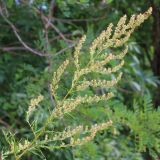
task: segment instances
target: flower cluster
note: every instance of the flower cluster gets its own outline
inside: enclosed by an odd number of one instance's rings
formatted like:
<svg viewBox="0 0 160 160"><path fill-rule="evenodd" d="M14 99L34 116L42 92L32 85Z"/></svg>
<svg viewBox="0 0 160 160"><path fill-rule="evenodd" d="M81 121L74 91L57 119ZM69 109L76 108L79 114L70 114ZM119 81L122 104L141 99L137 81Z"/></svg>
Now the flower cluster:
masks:
<svg viewBox="0 0 160 160"><path fill-rule="evenodd" d="M90 129L87 128L83 133L87 132L91 133L87 136L82 137L84 138L79 139L79 138L75 140L74 138L71 138L71 143L70 141L71 146L80 145L82 145L87 142L92 140L96 135L97 132L108 128L110 125L111 127L113 122L111 120L109 121L104 123L92 125Z"/></svg>
<svg viewBox="0 0 160 160"><path fill-rule="evenodd" d="M77 134L83 131L83 126L81 125L77 126L76 127L72 129L72 128L73 127L69 126L62 132L60 132L55 135L54 135L53 139L54 141L57 140L63 140L67 138L69 138L75 135L76 134Z"/></svg>
<svg viewBox="0 0 160 160"><path fill-rule="evenodd" d="M32 143L27 140L25 140L23 144L21 143L18 144L19 150L23 150L27 148L30 144L30 143Z"/></svg>
<svg viewBox="0 0 160 160"><path fill-rule="evenodd" d="M45 98L41 95L40 95L36 98L31 100L30 103L29 108L28 106L27 117L27 122L29 118L29 117L36 108L36 106Z"/></svg>
<svg viewBox="0 0 160 160"><path fill-rule="evenodd" d="M66 128L63 132L60 132L54 135L54 138L53 136L52 141L61 141L65 139L70 138L70 143L66 144L63 142L61 143L59 147L66 147L71 146L82 145L87 142L92 140L96 135L97 132L104 130L111 126L112 126L113 122L110 120L108 121L103 123L91 125L90 127L88 126L86 126L80 125L72 129L72 127L70 126ZM80 135L83 137L81 138L74 138L75 135ZM48 138L47 139L48 141Z"/></svg>
<svg viewBox="0 0 160 160"><path fill-rule="evenodd" d="M86 39L86 35L84 35L80 40L77 46L76 48L75 46L74 58L74 62L77 69L79 69L79 57L80 51L82 47L82 46Z"/></svg>
<svg viewBox="0 0 160 160"><path fill-rule="evenodd" d="M113 93L108 93L104 95L100 96L97 95L93 96L84 95L86 96L79 96L72 98L68 98L68 94L73 90L77 92L85 90L86 88L90 86L94 88L99 87L107 88L110 87L114 87L118 83L122 76L122 73L117 73L122 67L124 63L124 57L128 51L128 47L124 47L124 43L128 40L131 34L135 29L137 27L147 19L151 14L153 8L148 8L150 9L143 14L136 15L138 16L133 15L130 19L128 23L126 21L128 16L123 16L119 21L116 27L111 23L106 30L101 33L91 44L89 50L90 58L87 65L82 68L80 64L80 56L82 47L86 39L86 36L83 36L80 40L75 50L74 55L74 61L75 69L72 81L71 87L66 95L62 100L58 100L55 108L52 112L51 117L54 118L63 118L65 114L72 112L79 106L84 103L88 104L97 103L100 101L106 101L112 97L113 97ZM62 140L67 138L71 138L70 143L66 144L62 143L59 147L63 147L70 146L80 145L93 139L98 131L105 129L112 125L112 120L101 124L91 125L90 130L88 126L84 127L81 125L73 129L69 128L60 133L56 134L52 140ZM67 60L58 68L53 77L53 82L51 85L52 90L56 91L58 88L58 83L65 69L69 62ZM110 80L98 79L86 80L87 74L94 72L112 77L112 74L116 73L115 78ZM125 49L119 54L111 53L103 53L110 48L116 48L121 46ZM74 139L75 134L86 134L81 138ZM118 62L113 66L108 65L112 60Z"/></svg>
<svg viewBox="0 0 160 160"><path fill-rule="evenodd" d="M64 72L64 71L69 63L68 59L67 61L66 59L57 70L58 71L54 72L52 83L52 84L50 85L51 89L53 96L58 88L58 84L60 80L62 75Z"/></svg>
<svg viewBox="0 0 160 160"><path fill-rule="evenodd" d="M122 52L118 54L114 53L103 53L107 50L113 51L113 49L119 47L124 48L124 44L129 38L132 32L146 19L151 15L152 8L148 8L150 9L143 14L135 15L131 17L128 23L126 23L127 15L123 16L115 27L112 23L92 42L89 48L89 60L87 65L82 68L80 57L82 47L86 39L86 36L83 36L80 40L75 50L74 55L74 63L75 68L74 73L70 87L66 95L61 99L60 97L56 98L58 90L60 85L59 84L64 72L69 64L69 60L65 60L58 68L54 73L52 82L50 85L53 97L55 98L55 106L41 128L36 131L32 130L34 136L33 140L25 141L24 144L19 143L18 147L17 147L20 153L19 157L23 156L27 151L36 148L38 144L39 147L50 148L48 147L57 148L72 146L81 145L91 140L95 137L97 132L108 128L113 125L112 121L110 120L107 122L102 123L88 126L84 126L83 124L79 125L74 128L72 127L68 127L63 131L55 134L52 131L52 136L48 135L47 129L50 127L47 127L57 119L64 118L64 115L74 111L78 106L84 107L89 103L91 107L93 103L97 103L101 101L106 101L113 97L113 93L109 92L103 95L94 95L74 96L77 94L72 95L72 91L77 92L82 91L86 89L90 86L94 88L99 87L107 88L110 87L114 87L118 83L123 74L118 72L122 67L124 63L124 57L128 50L127 46ZM35 110L37 105L44 99L41 95L36 98L31 100L27 113L27 121L30 126L29 119L31 113ZM94 72L108 76L111 80L101 79L103 78L98 77L98 79L87 80L87 74ZM116 61L114 66L108 65L111 60ZM71 140L65 144L64 144L63 140L68 138ZM57 143L53 143L49 146L48 142L52 142L53 141L62 141ZM113 73L115 77L113 80ZM45 136L44 140L41 139ZM85 103L86 105L80 105Z"/></svg>
<svg viewBox="0 0 160 160"><path fill-rule="evenodd" d="M116 84L117 84L120 79L121 79L122 73L118 73L120 74L117 76L118 77L114 79L109 81L105 80L94 80L88 81L86 80L82 81L82 84L77 86L77 89L78 91L86 89L87 87L91 86L95 88L97 87L101 87L105 88L112 87Z"/></svg>
<svg viewBox="0 0 160 160"><path fill-rule="evenodd" d="M98 102L103 100L107 100L113 97L113 93L108 93L107 95L97 96L87 96L87 95L83 97L79 96L77 98L73 99L68 99L63 102L58 102L58 105L53 112L53 116L56 117L62 117L63 115L72 111L79 105L83 103L89 103Z"/></svg>

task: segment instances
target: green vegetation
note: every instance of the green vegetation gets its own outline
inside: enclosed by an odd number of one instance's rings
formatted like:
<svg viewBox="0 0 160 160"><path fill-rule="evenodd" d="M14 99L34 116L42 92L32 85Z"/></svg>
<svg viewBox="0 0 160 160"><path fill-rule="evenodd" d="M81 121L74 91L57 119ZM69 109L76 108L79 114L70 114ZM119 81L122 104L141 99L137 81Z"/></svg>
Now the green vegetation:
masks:
<svg viewBox="0 0 160 160"><path fill-rule="evenodd" d="M0 160L37 160L41 159L54 160L125 160L156 160L160 158L160 111L158 107L160 104L160 77L159 63L160 35L159 29L160 27L159 0L150 0L145 3L138 0L122 0L121 2L110 0L98 1L100 0L68 0L64 1L58 0L16 0L0 0L0 104ZM145 12L150 6L153 9L151 17L151 9ZM139 29L133 30L143 22Z"/></svg>

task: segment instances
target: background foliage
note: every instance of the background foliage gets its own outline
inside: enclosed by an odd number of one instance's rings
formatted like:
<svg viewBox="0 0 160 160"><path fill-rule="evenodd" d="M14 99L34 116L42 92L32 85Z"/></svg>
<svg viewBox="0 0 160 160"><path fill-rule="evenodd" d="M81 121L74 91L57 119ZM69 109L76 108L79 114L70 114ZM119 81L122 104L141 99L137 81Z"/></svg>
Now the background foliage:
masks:
<svg viewBox="0 0 160 160"><path fill-rule="evenodd" d="M82 146L49 152L44 150L38 155L46 154L46 159L65 160L93 160L114 160L118 159L139 160L145 159L147 160L160 158L160 111L158 107L159 103L159 88L160 65L157 60L160 54L158 50L160 47L160 33L158 29L160 26L160 4L159 0L142 1L138 0L121 0L121 2L112 0L68 0L64 1L58 0L54 1L36 0L31 1L23 0L19 1L9 0L1 0L0 4L3 11L8 18L15 26L18 33L26 44L40 53L46 54L51 53L51 57L36 54L25 48L15 35L12 27L6 22L2 16L0 18L0 109L0 152L7 145L2 134L2 129L11 131L21 138L22 134L29 137L28 130L24 117L30 99L41 93L45 94L48 98L37 113L37 117L40 123L47 114L47 106L52 105L52 100L49 95L48 84L53 72L62 61L67 57L72 56L73 48L79 38L85 33L88 35L86 46L111 22L115 24L122 15L126 14L129 16L134 13L142 12L151 6L153 7L153 16L134 33L128 43L129 49L124 69L124 75L120 84L115 89L116 97L108 103L102 103L89 110L81 110L74 116L75 124L77 123L76 116L79 115L79 117L85 124L89 121L96 122L100 119L104 119L107 117L113 117L116 129L99 133L94 141ZM63 80L64 85L59 95L64 95L65 89L68 87L70 79L66 75ZM89 94L97 93L101 94L105 91L101 89L94 91L90 89L86 90ZM59 122L56 126L60 127L72 120L70 117L65 121ZM27 155L28 159L38 160L40 156L33 156ZM53 25L47 26L46 16ZM48 30L49 35L47 44L45 31ZM70 67L70 72L74 69Z"/></svg>

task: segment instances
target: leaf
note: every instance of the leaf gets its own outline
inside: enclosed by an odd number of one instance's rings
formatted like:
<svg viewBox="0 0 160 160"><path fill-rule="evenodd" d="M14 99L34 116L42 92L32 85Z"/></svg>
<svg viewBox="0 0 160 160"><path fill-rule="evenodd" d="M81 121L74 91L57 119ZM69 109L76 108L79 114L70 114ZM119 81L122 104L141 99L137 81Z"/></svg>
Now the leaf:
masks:
<svg viewBox="0 0 160 160"><path fill-rule="evenodd" d="M141 87L137 82L133 81L132 80L131 85L132 87L138 91L141 91Z"/></svg>
<svg viewBox="0 0 160 160"><path fill-rule="evenodd" d="M153 80L155 79L147 78L146 77L146 81L151 85L155 87L157 87L157 83Z"/></svg>
<svg viewBox="0 0 160 160"><path fill-rule="evenodd" d="M12 0L8 0L7 3L7 7L11 8L13 5L14 1Z"/></svg>
<svg viewBox="0 0 160 160"><path fill-rule="evenodd" d="M113 2L113 0L107 0L106 2L109 4Z"/></svg>

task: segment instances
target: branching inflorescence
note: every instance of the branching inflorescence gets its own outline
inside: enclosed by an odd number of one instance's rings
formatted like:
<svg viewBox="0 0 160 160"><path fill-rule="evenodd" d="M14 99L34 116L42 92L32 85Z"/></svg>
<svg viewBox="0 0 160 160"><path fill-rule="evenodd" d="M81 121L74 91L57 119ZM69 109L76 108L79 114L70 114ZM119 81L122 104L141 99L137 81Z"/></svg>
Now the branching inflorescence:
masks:
<svg viewBox="0 0 160 160"><path fill-rule="evenodd" d="M10 151L6 152L6 155L13 154L17 160L18 160L25 154L30 151L35 150L42 148L46 148L51 149L59 148L71 146L81 145L91 140L95 137L97 132L108 128L113 125L112 119L106 122L96 124L92 124L89 126L80 125L75 127L70 126L66 127L64 131L60 132L53 132L50 136L47 132L49 125L53 123L57 119L62 119L65 115L75 110L79 105L84 103L87 104L97 103L101 101L106 101L113 97L113 93L109 92L103 95L97 95L91 96L87 95L83 96L78 96L73 98L72 99L70 95L74 89L77 92L85 90L86 88L90 86L94 88L100 87L107 88L113 88L120 80L123 73L116 73L123 66L124 62L124 57L127 53L128 47L123 45L129 38L134 29L140 25L146 19L151 15L152 8L148 8L150 9L143 14L135 15L131 17L128 23L126 22L127 16L123 16L119 21L116 27L111 23L91 44L89 48L89 58L88 63L85 67L81 67L80 55L83 44L86 39L85 35L81 38L75 50L73 59L75 68L74 74L72 80L71 86L66 95L61 99L58 96L57 92L59 88L59 84L62 76L67 67L70 63L70 60L65 60L54 73L52 82L50 85L51 89L55 102L55 108L53 109L41 128L37 131L34 130L33 126L35 122L31 121L31 117L34 112L37 108L41 101L45 98L41 95L34 99L32 99L28 109L26 118L29 125L30 126L34 136L32 140L24 140L20 142L14 144L8 139L10 146ZM104 75L110 76L115 73L115 78L108 80L101 79L95 80L86 80L85 76L93 72L98 73ZM110 48L111 50L118 47L124 48L122 52L118 54L111 53L101 54ZM110 61L114 61L113 60L117 62L115 66L109 65Z"/></svg>

